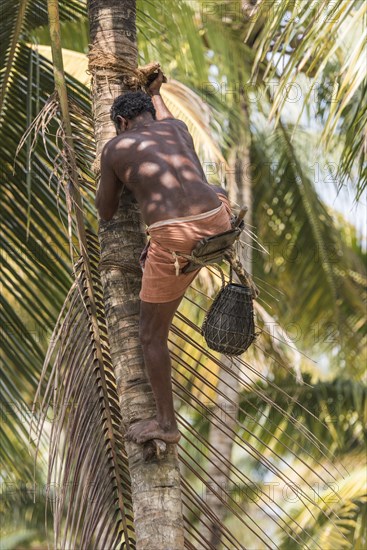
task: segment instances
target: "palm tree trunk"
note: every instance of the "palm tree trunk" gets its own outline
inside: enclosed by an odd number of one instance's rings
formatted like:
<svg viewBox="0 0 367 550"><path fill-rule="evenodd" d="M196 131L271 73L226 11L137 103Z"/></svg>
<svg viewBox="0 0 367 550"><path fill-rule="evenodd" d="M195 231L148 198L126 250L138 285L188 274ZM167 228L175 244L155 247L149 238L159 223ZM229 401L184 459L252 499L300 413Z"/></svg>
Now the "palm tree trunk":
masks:
<svg viewBox="0 0 367 550"><path fill-rule="evenodd" d="M111 222L100 223L99 237L101 248L101 273L112 360L116 376L122 417L126 427L133 421L153 416L156 412L154 398L146 374L138 334L139 309L140 305L138 295L141 283L141 277L138 261L145 240L141 225L138 207L130 194L122 194L118 212ZM90 68L93 78L92 89L95 125L97 164L103 145L116 134L109 116L109 110L114 98L127 90L126 76L133 76L137 63L136 28L136 0L89 0L90 35ZM167 451L161 460L145 460L142 446L126 442L131 478L137 549L141 550L162 549L184 549L184 543L180 475L176 446L168 444Z"/></svg>
<svg viewBox="0 0 367 550"><path fill-rule="evenodd" d="M210 483L210 490L207 495L206 501L210 509L217 516L217 521L212 523L207 531L206 536L213 547L219 549L221 545L221 525L225 518L227 509L224 500L226 493L230 493L230 474L228 464L230 464L233 444L233 437L232 432L236 426L238 410L238 398L239 384L236 378L239 374L239 367L235 357L230 359L224 356L220 360L227 368L220 368L218 374L219 378L217 388L218 397L213 413L213 419L210 424L209 441L210 445L215 451L208 454L208 465L207 469L208 479L216 481ZM230 164L229 199L240 206L246 205L248 209L245 220L249 226L252 222L252 194L250 174L250 156L248 136L243 134L238 145L233 152ZM252 274L252 258L251 237L244 232L242 239L246 245L241 261L248 273ZM243 121L245 128L248 128L248 117L245 107L243 107Z"/></svg>

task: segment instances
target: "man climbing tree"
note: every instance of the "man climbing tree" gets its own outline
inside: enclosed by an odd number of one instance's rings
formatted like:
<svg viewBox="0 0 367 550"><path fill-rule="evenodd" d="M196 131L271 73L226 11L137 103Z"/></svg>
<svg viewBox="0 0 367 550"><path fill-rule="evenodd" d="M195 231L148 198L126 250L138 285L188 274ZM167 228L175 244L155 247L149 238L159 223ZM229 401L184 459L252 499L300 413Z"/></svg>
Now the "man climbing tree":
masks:
<svg viewBox="0 0 367 550"><path fill-rule="evenodd" d="M181 270L189 261L179 254L190 254L199 239L231 229L231 213L225 189L209 186L194 148L193 141L185 123L175 118L165 105L160 93L161 84L165 81L161 70L147 89L148 93L140 92L129 92L115 99L111 109L111 117L116 126L117 136L108 142L103 149L101 161L101 179L96 198L96 206L102 219L110 221L117 210L121 193L124 187L133 194L139 206L150 239L141 256L143 274L141 291L140 336L145 364L155 398L157 409L157 417L133 423L128 430L125 438L141 443L151 439L160 439L169 443L177 443L180 437L174 411L171 377L171 365L167 341L171 322L187 288L196 276L200 268L185 274Z"/></svg>

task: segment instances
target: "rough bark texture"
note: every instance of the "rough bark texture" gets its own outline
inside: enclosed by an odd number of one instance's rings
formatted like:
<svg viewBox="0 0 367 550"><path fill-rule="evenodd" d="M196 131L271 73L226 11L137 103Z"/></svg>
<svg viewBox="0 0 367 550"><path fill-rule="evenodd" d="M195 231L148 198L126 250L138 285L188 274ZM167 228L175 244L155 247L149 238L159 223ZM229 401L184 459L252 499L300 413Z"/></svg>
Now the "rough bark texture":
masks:
<svg viewBox="0 0 367 550"><path fill-rule="evenodd" d="M223 501L225 494L230 492L229 468L225 465L231 461L233 442L232 430L235 430L238 411L238 401L239 382L232 376L231 371L238 376L238 363L234 357L231 361L224 356L220 359L229 369L221 369L219 373L220 379L217 385L218 397L210 427L209 441L217 453L209 453L207 472L209 480L214 479L210 484L213 491L208 491L206 500L211 510L217 516L218 521L211 524L210 529L206 529L206 537L214 548L221 549L221 532L220 525L224 521L227 509ZM229 182L229 198L240 206L246 205L248 209L245 219L246 224L252 225L252 203L250 171L250 160L249 147L245 136L242 136L241 141L234 151L233 156L230 160L230 172L232 176ZM247 245L241 261L248 272L252 274L252 260L251 237L244 233L241 238ZM244 123L248 123L246 111L243 109ZM216 420L217 415L222 421Z"/></svg>
<svg viewBox="0 0 367 550"><path fill-rule="evenodd" d="M121 198L118 212L111 222L101 223L99 234L101 249L101 272L112 359L116 375L122 416L126 427L133 421L153 416L155 412L154 398L147 378L138 336L139 309L140 305L138 296L141 283L138 259L145 240L137 205L130 195L124 194ZM168 445L167 452L160 460L144 461L143 446L127 442L126 448L131 476L137 550L179 550L184 548L184 541L179 467L176 446ZM97 160L105 142L115 136L115 129L108 116L113 99L126 90L123 75L130 71L122 67L137 67L137 56L135 18L136 14L135 0L89 0L89 9L91 49L98 49L102 56L113 55L118 61L117 66L101 67L91 67L93 78L93 97Z"/></svg>

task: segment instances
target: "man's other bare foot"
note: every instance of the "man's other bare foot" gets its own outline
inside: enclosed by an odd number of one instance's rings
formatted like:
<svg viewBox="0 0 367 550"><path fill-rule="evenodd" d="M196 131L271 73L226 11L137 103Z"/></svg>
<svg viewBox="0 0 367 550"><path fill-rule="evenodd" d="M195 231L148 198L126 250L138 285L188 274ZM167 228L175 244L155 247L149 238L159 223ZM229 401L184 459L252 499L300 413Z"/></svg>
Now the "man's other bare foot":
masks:
<svg viewBox="0 0 367 550"><path fill-rule="evenodd" d="M168 429L163 429L158 422L156 418L141 420L131 425L128 429L125 435L126 440L135 442L141 444L149 440L155 439L159 439L169 443L177 443L182 435L176 427Z"/></svg>

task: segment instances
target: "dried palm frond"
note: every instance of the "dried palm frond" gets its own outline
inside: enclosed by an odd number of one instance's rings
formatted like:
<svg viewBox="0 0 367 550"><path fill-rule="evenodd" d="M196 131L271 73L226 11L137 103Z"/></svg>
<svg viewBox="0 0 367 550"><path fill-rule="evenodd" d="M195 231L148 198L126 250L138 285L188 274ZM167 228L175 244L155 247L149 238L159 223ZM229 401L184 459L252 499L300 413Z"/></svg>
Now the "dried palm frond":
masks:
<svg viewBox="0 0 367 550"><path fill-rule="evenodd" d="M171 340L171 351L174 367L174 384L179 406L179 419L185 438L181 444L185 468L185 485L189 491L190 482L201 487L201 494L206 496L195 503L185 500L193 520L210 531L211 524L222 535L224 547L242 548L239 540L230 542L220 520L206 504L211 493L218 502L223 502L231 524L237 527L232 536L242 532L248 534L253 543L250 526L258 532L257 542L263 541L267 547L277 547L275 538L272 544L267 540L268 532L264 534L255 518L261 510L271 533L271 523L276 524L279 533L283 532L290 546L298 544L305 548L320 548L310 531L305 538L300 525L291 528L295 518L286 502L299 501L305 514L316 515L311 511L316 507L320 522L331 520L330 528L336 531L339 537L344 537L338 514L333 519L332 502L341 502L338 486L348 474L341 461L334 470L336 458L331 456L329 449L348 448L348 441L354 441L356 445L363 445L363 435L360 430L365 421L363 414L367 391L357 383L355 389L347 388L345 381L313 386L296 384L291 378L273 382L254 372L251 363L237 360L227 364L203 348L201 340L194 336L195 325L180 314L174 324ZM350 428L343 442L334 429L336 423L351 415L342 412L345 404L339 401L341 388L345 388L346 400L355 393L355 401L350 410L358 410L358 421L350 419ZM230 461L209 443L209 425L218 427L234 447ZM321 500L313 498L315 485L322 487L325 482L329 489L321 506ZM269 487L265 481L270 479L282 493L274 499L269 499ZM213 461L218 475L213 479L206 476L210 465L207 460ZM204 546L207 541L207 531L194 534ZM263 479L257 487L255 480L262 464ZM219 393L218 384L222 387L225 380L223 393ZM253 381L255 374L260 378L256 385ZM238 498L233 498L233 492L239 490ZM325 506L330 509L324 517ZM196 352L202 357L198 362ZM222 479L219 486L216 477ZM283 498L285 490L289 497ZM236 509L241 513L235 516Z"/></svg>
<svg viewBox="0 0 367 550"><path fill-rule="evenodd" d="M130 476L122 439L122 422L116 390L116 384L110 357L101 286L98 270L99 253L97 236L88 233L88 250L96 309L90 303L86 273L82 260L75 265L75 280L66 299L53 333L41 376L38 395L40 415L37 425L37 434L41 433L51 407L53 419L50 437L50 451L48 473L48 486L56 488L54 511L54 534L55 546L85 548L93 546L113 548L125 541L126 548L133 547L132 507L130 489Z"/></svg>
<svg viewBox="0 0 367 550"><path fill-rule="evenodd" d="M42 434L48 408L52 406L54 417L51 428L48 473L49 486L52 481L61 489L54 506L54 535L55 547L88 547L92 546L115 547L123 544L128 550L134 543L129 472L122 442L121 418L116 389L116 383L110 358L102 292L98 270L98 238L91 232L87 233L79 182L78 163L73 140L72 125L60 43L60 28L58 4L48 0L49 19L55 79L55 100L59 103L61 118L55 137L60 141L60 166L56 166L57 178L65 189L68 212L68 231L71 254L73 258L73 223L78 238L79 260L74 266L74 282L68 294L55 327L45 360L36 400L45 380L46 384L42 397L41 408L42 413L37 426L38 436ZM50 374L48 368L51 360L53 364Z"/></svg>

